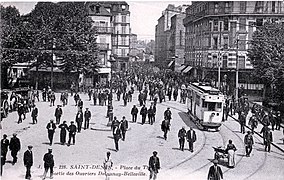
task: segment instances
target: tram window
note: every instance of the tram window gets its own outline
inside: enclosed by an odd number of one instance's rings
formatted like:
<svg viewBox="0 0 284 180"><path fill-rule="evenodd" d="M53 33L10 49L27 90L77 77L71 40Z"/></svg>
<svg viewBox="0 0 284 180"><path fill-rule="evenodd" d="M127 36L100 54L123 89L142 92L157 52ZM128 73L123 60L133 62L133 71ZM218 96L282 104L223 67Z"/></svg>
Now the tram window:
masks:
<svg viewBox="0 0 284 180"><path fill-rule="evenodd" d="M204 99L202 99L202 107L205 108L207 107L207 101L206 103Z"/></svg>
<svg viewBox="0 0 284 180"><path fill-rule="evenodd" d="M208 102L208 111L215 111L215 104L217 103L213 102Z"/></svg>
<svg viewBox="0 0 284 180"><path fill-rule="evenodd" d="M217 108L221 108L222 104L223 103L217 103Z"/></svg>

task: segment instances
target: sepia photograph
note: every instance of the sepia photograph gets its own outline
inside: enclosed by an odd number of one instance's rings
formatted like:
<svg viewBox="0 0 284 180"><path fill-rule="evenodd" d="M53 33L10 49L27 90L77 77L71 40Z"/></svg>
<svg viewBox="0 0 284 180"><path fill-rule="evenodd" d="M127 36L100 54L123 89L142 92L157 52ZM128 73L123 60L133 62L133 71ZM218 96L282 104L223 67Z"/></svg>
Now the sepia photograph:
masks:
<svg viewBox="0 0 284 180"><path fill-rule="evenodd" d="M1 180L42 180L46 179L63 180L283 180L284 172L284 1L194 1L170 0L88 1L27 1L5 0L0 2L0 16L1 104Z"/></svg>

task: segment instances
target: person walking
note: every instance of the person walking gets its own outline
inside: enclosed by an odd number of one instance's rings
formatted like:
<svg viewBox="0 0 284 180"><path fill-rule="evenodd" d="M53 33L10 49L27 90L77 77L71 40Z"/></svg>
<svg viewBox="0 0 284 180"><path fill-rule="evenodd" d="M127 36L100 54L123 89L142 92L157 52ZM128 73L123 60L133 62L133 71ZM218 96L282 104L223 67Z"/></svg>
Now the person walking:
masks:
<svg viewBox="0 0 284 180"><path fill-rule="evenodd" d="M53 172L54 162L54 158L52 153L52 149L50 148L49 148L47 153L45 154L43 158L44 164L44 169L43 180L45 179L47 174L48 170L50 170L50 179L53 179Z"/></svg>
<svg viewBox="0 0 284 180"><path fill-rule="evenodd" d="M88 109L87 107L84 113L84 120L85 118L84 126L84 130L89 129L89 124L91 117L91 111L89 111L89 107Z"/></svg>
<svg viewBox="0 0 284 180"><path fill-rule="evenodd" d="M218 161L219 160L215 159L213 161L214 166L213 164L209 169L207 180L218 180L223 179L223 173L220 166L218 166Z"/></svg>
<svg viewBox="0 0 284 180"><path fill-rule="evenodd" d="M78 107L78 110L82 111L83 109L83 104L84 104L81 98L80 97L77 103Z"/></svg>
<svg viewBox="0 0 284 180"><path fill-rule="evenodd" d="M126 141L125 140L126 131L128 130L128 122L125 117L126 116L123 116L122 121L120 123L120 128L122 136L122 141Z"/></svg>
<svg viewBox="0 0 284 180"><path fill-rule="evenodd" d="M25 112L25 108L23 104L21 103L20 103L17 111L18 113L18 125L20 122L21 124L24 119L25 121L25 115L26 117ZM22 117L23 115L23 119Z"/></svg>
<svg viewBox="0 0 284 180"><path fill-rule="evenodd" d="M166 141L167 139L167 134L170 129L170 124L169 120L163 120L161 125L161 129L164 133L164 136L163 136Z"/></svg>
<svg viewBox="0 0 284 180"><path fill-rule="evenodd" d="M158 153L155 151L154 151L152 156L150 157L149 162L149 167L148 169L150 172L149 180L154 179L152 180L156 180L157 179L157 175L159 171L160 167L160 161L158 157L157 156Z"/></svg>
<svg viewBox="0 0 284 180"><path fill-rule="evenodd" d="M113 163L111 157L111 153L109 152L107 152L106 158L104 160L103 164L103 168L105 172L106 180L109 180L110 179L108 174L109 174L112 169Z"/></svg>
<svg viewBox="0 0 284 180"><path fill-rule="evenodd" d="M111 128L114 134L115 127L119 127L120 123L117 119L117 118L115 115L111 125Z"/></svg>
<svg viewBox="0 0 284 180"><path fill-rule="evenodd" d="M53 91L50 95L50 106L54 106L55 100L56 100L55 93Z"/></svg>
<svg viewBox="0 0 284 180"><path fill-rule="evenodd" d="M97 90L94 90L93 97L93 101L94 105L97 105L98 94Z"/></svg>
<svg viewBox="0 0 284 180"><path fill-rule="evenodd" d="M138 109L134 104L132 110L131 108L132 122L136 122L137 120Z"/></svg>
<svg viewBox="0 0 284 180"><path fill-rule="evenodd" d="M281 120L282 122L281 117L281 112L279 111L277 111L276 116L275 120L276 118L276 125L275 129L278 130L280 130L281 124Z"/></svg>
<svg viewBox="0 0 284 180"><path fill-rule="evenodd" d="M26 172L25 179L31 179L31 168L33 164L33 155L32 150L33 146L29 145L28 148L28 150L24 153L23 162L24 160L24 165L26 168Z"/></svg>
<svg viewBox="0 0 284 180"><path fill-rule="evenodd" d="M75 136L77 131L77 127L74 125L74 121L71 121L71 125L68 127L69 135L68 146L70 146L71 140L72 138L73 141L73 145L75 145Z"/></svg>
<svg viewBox="0 0 284 180"><path fill-rule="evenodd" d="M264 139L265 151L270 152L271 148L271 143L273 142L273 138L272 133L270 129L271 128L268 128L266 134L265 132L263 136Z"/></svg>
<svg viewBox="0 0 284 180"><path fill-rule="evenodd" d="M250 131L247 131L247 133L244 138L244 142L246 151L246 156L249 157L252 151L252 146L254 143L253 137Z"/></svg>
<svg viewBox="0 0 284 180"><path fill-rule="evenodd" d="M245 111L244 113L243 111L239 113L239 118L240 128L240 132L244 134L245 132L246 117Z"/></svg>
<svg viewBox="0 0 284 180"><path fill-rule="evenodd" d="M34 124L38 123L37 122L38 112L38 107L37 109L36 105L34 105L32 110L31 115L33 123Z"/></svg>
<svg viewBox="0 0 284 180"><path fill-rule="evenodd" d="M145 122L147 114L147 109L145 105L144 104L140 111L140 115L142 116L142 125L146 123Z"/></svg>
<svg viewBox="0 0 284 180"><path fill-rule="evenodd" d="M74 95L75 106L77 106L78 101L80 98L79 94L76 92Z"/></svg>
<svg viewBox="0 0 284 180"><path fill-rule="evenodd" d="M64 145L66 141L66 136L68 129L68 125L67 127L66 121L63 121L63 123L59 125L60 130L61 128L60 133L60 141L61 145Z"/></svg>
<svg viewBox="0 0 284 180"><path fill-rule="evenodd" d="M53 121L54 120L49 120L51 121L47 124L46 128L48 131L48 136L50 143L49 142L50 146L52 145L54 133L55 133L56 125Z"/></svg>
<svg viewBox="0 0 284 180"><path fill-rule="evenodd" d="M164 112L164 116L165 120L169 120L170 121L171 120L171 116L172 114L169 107L168 107L166 111Z"/></svg>
<svg viewBox="0 0 284 180"><path fill-rule="evenodd" d="M153 125L154 121L154 112L153 107L151 104L150 109L149 107L147 114L148 112L148 116L149 124Z"/></svg>
<svg viewBox="0 0 284 180"><path fill-rule="evenodd" d="M179 130L178 134L179 142L179 149L183 151L184 151L184 146L186 135L186 131L184 126Z"/></svg>
<svg viewBox="0 0 284 180"><path fill-rule="evenodd" d="M20 152L21 146L20 139L18 138L16 133L14 133L12 138L10 140L9 148L11 152L11 155L13 158L12 164L14 165L17 161L17 154L19 150Z"/></svg>
<svg viewBox="0 0 284 180"><path fill-rule="evenodd" d="M254 134L254 129L257 128L258 124L258 121L256 115L253 113L249 120L249 123L247 123L251 126L252 134Z"/></svg>
<svg viewBox="0 0 284 180"><path fill-rule="evenodd" d="M193 152L193 145L197 138L196 137L196 133L191 126L190 129L187 131L186 136L189 146L189 151Z"/></svg>
<svg viewBox="0 0 284 180"><path fill-rule="evenodd" d="M235 166L235 151L237 150L235 146L232 142L232 140L229 140L229 144L227 146L226 151L228 154L228 167L230 168L234 168Z"/></svg>
<svg viewBox="0 0 284 180"><path fill-rule="evenodd" d="M6 160L7 154L10 142L9 141L7 138L7 135L5 134L3 134L3 139L1 141L1 156L2 154L5 162Z"/></svg>
<svg viewBox="0 0 284 180"><path fill-rule="evenodd" d="M78 133L82 132L81 131L83 120L83 114L81 110L79 110L76 116L76 120Z"/></svg>
<svg viewBox="0 0 284 180"><path fill-rule="evenodd" d="M113 133L113 135L115 146L116 151L119 151L119 143L118 145L119 140L121 137L121 131L119 126L114 126Z"/></svg>
<svg viewBox="0 0 284 180"><path fill-rule="evenodd" d="M55 110L55 114L54 115L56 119L56 124L60 124L60 120L63 113L61 106L62 105L57 105L57 108Z"/></svg>

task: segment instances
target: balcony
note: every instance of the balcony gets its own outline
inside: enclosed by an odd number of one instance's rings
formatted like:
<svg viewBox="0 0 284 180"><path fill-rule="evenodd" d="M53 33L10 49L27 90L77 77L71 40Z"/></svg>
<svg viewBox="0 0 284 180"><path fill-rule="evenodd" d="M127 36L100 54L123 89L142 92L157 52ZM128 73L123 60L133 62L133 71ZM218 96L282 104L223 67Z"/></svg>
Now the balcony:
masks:
<svg viewBox="0 0 284 180"><path fill-rule="evenodd" d="M113 32L113 27L103 27L95 26L94 28L96 29L98 34L112 34Z"/></svg>
<svg viewBox="0 0 284 180"><path fill-rule="evenodd" d="M107 50L105 51L110 50L109 45L109 43L97 43L98 49L101 50Z"/></svg>

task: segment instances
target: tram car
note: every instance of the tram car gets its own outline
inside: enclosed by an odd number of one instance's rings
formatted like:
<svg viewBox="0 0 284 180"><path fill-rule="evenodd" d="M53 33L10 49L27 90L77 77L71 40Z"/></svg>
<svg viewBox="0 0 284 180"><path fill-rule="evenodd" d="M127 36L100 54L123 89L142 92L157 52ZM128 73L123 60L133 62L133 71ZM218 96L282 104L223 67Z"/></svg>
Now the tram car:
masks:
<svg viewBox="0 0 284 180"><path fill-rule="evenodd" d="M188 86L187 91L188 95L187 98L187 105L188 111L191 117L191 118L200 129L206 130L211 129L215 129L217 132L222 124L223 114L223 107L225 102L225 98L224 95L222 95L218 89L214 88L208 84L202 83L192 83Z"/></svg>

